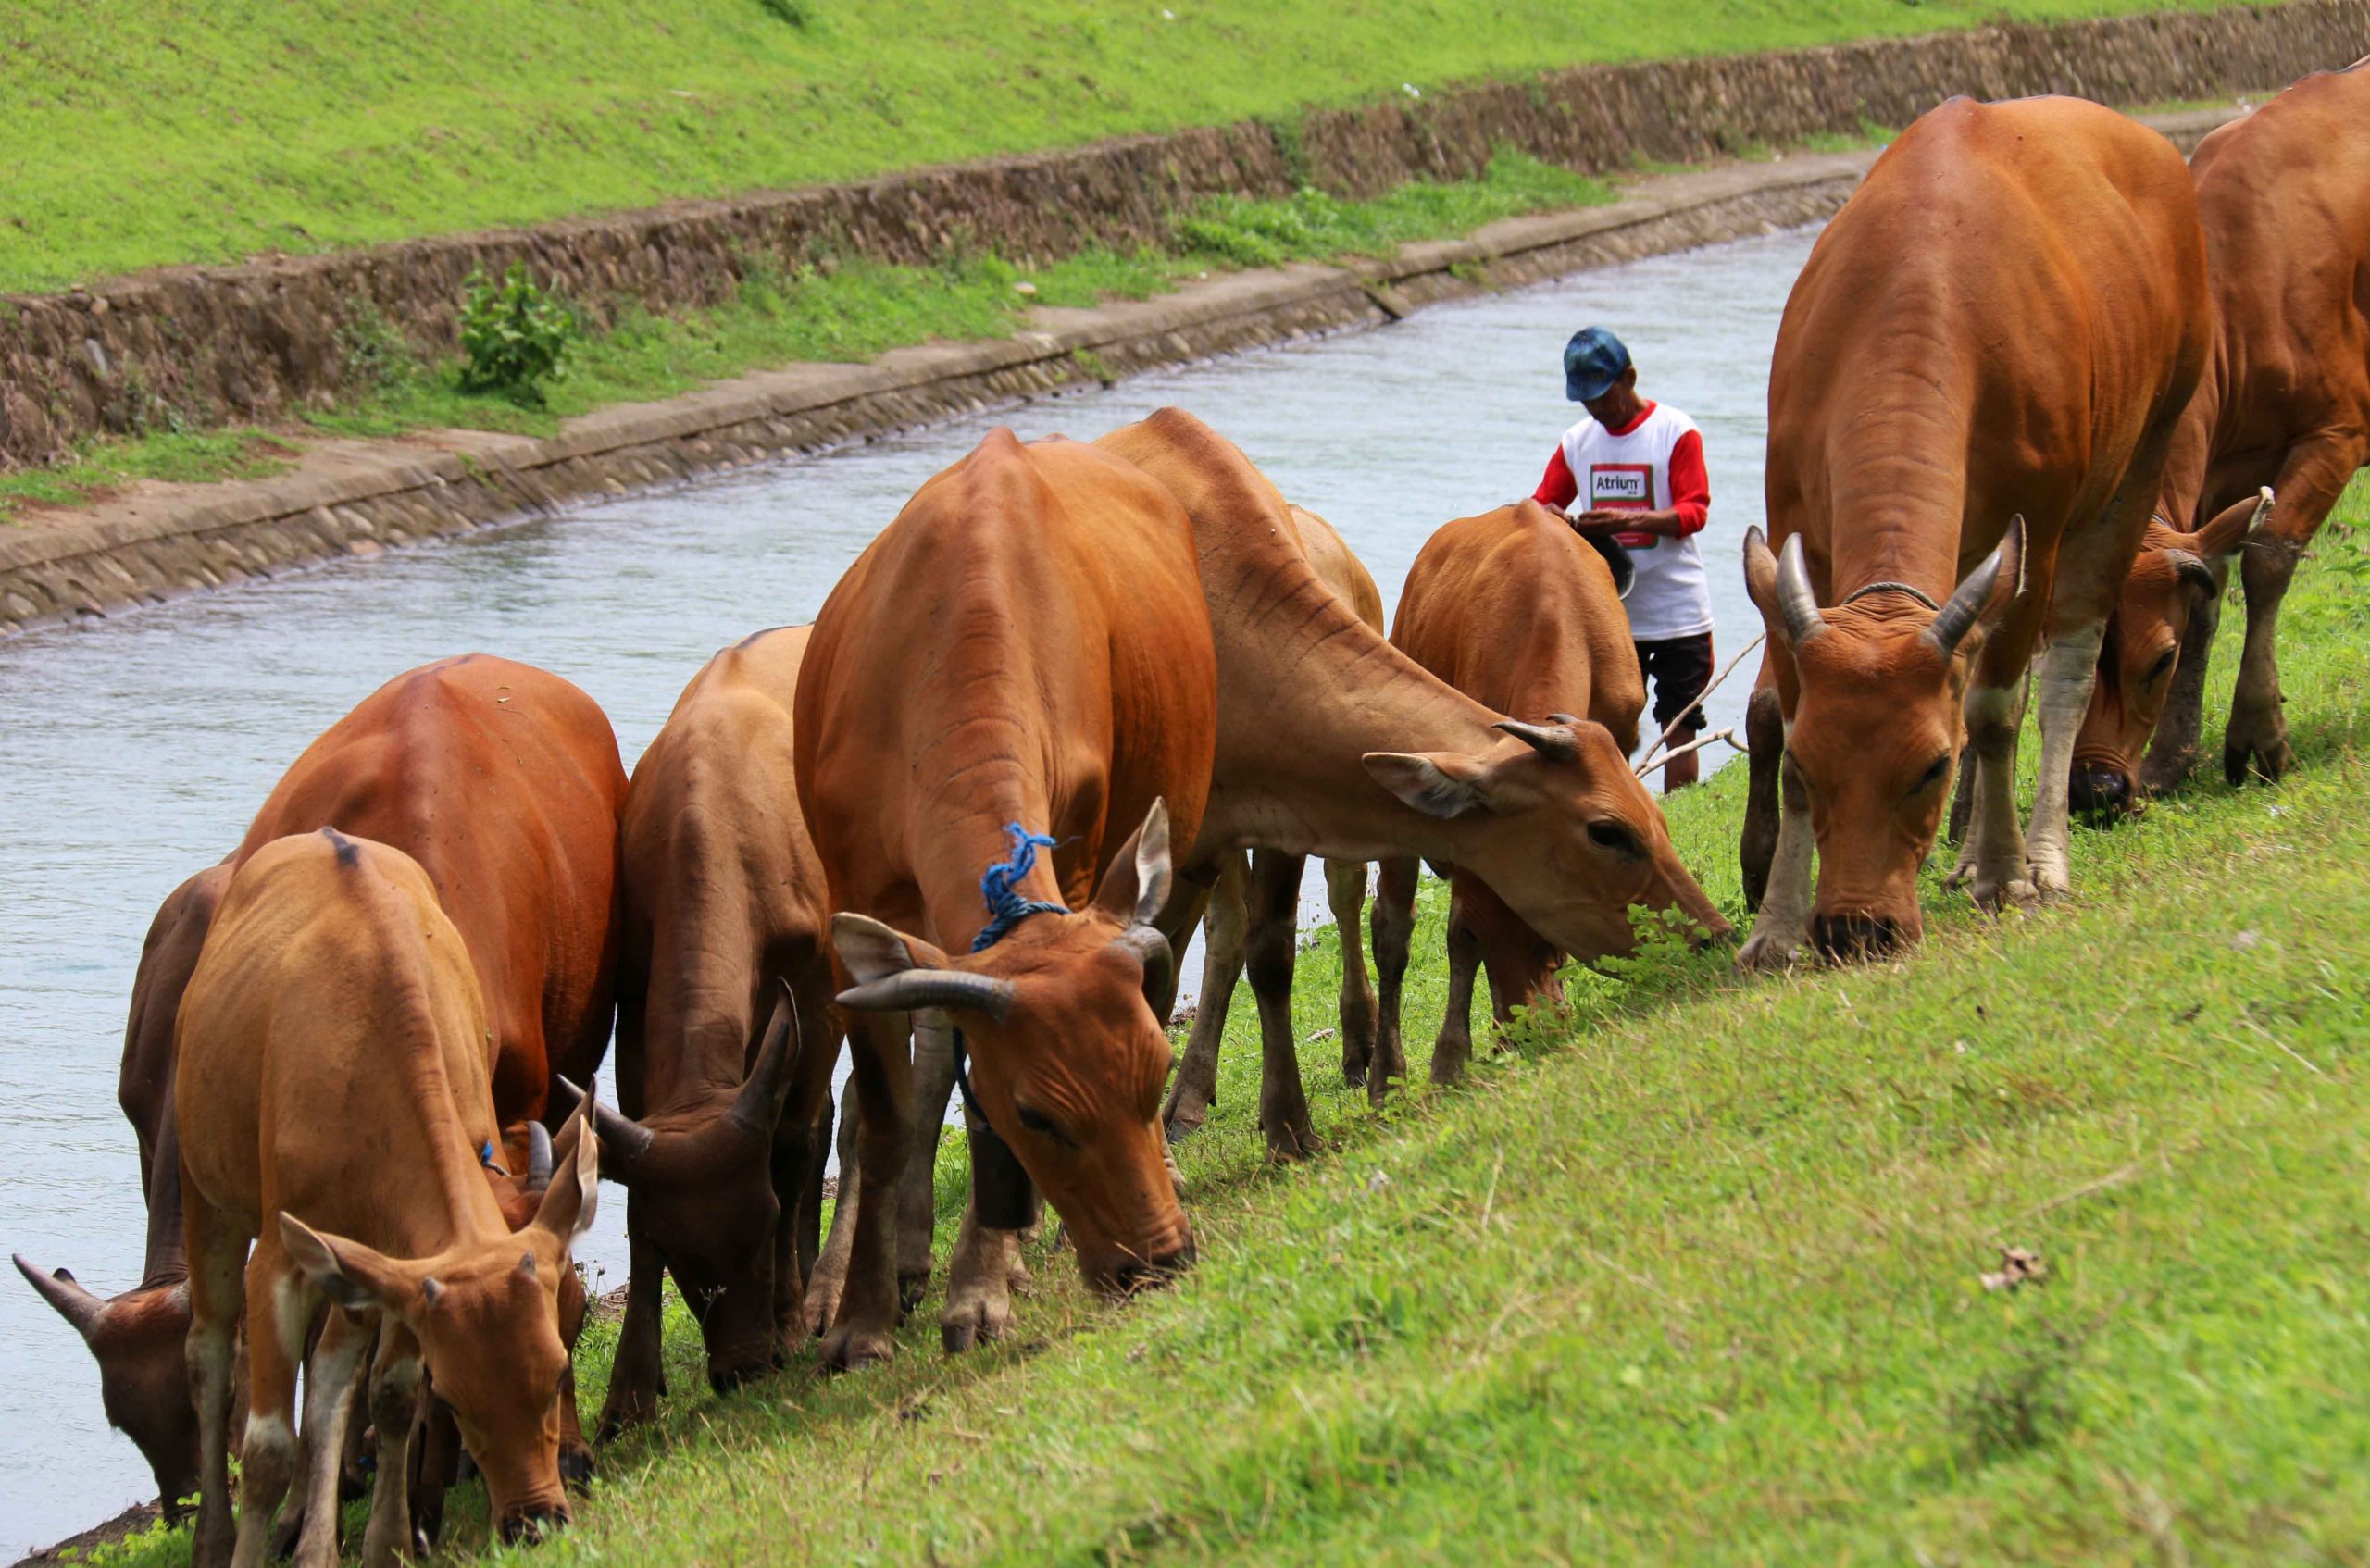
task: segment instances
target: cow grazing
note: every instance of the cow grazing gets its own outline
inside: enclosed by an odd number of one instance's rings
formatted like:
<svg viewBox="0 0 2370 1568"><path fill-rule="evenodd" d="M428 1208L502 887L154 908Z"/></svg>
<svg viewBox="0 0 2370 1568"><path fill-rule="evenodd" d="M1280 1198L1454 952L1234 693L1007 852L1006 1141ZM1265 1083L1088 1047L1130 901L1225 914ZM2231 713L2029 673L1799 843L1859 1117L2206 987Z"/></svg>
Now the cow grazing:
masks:
<svg viewBox="0 0 2370 1568"><path fill-rule="evenodd" d="M185 1346L189 1323L178 1143L171 1113L174 1023L180 1002L230 874L228 866L217 865L185 880L166 898L151 926L135 976L118 1084L118 1103L135 1133L147 1212L145 1259L139 1286L109 1300L94 1295L64 1269L46 1274L19 1255L13 1260L25 1277L81 1336L101 1368L103 1405L111 1425L130 1436L153 1471L167 1520L177 1523L189 1512L181 1500L197 1491L197 1433L187 1382Z"/></svg>
<svg viewBox="0 0 2370 1568"><path fill-rule="evenodd" d="M1570 723L1569 714L1603 728L1623 757L1635 751L1646 691L1618 590L1605 557L1537 501L1526 501L1444 525L1428 539L1410 569L1392 628L1391 642L1429 674L1491 709L1537 724ZM1471 1056L1469 1019L1476 970L1486 971L1497 1022L1551 989L1564 957L1470 870L1452 869L1448 940L1450 997L1429 1067L1433 1083L1453 1082ZM1403 856L1383 865L1375 914L1376 963L1381 978L1382 1025L1369 1094L1379 1104L1391 1078L1405 1076L1398 1004L1415 917L1418 861ZM1647 820L1657 814L1649 790L1626 769L1602 780L1609 790L1628 783L1628 818Z"/></svg>
<svg viewBox="0 0 2370 1568"><path fill-rule="evenodd" d="M492 1090L500 1052L464 942L424 869L399 851L326 829L252 848L232 877L179 1013L176 1089L193 1316L188 1352L201 1441L201 1501L193 1557L199 1568L262 1562L272 1516L295 1475L294 1375L321 1300L333 1303L309 1365L300 1565L334 1563L337 1462L358 1364L378 1333L368 1405L379 1437L377 1483L363 1561L387 1568L412 1544L406 1492L422 1362L486 1475L495 1521L505 1539L568 1517L558 1465L562 1384L569 1361L560 1335L560 1295L572 1239L592 1217L598 1139L569 1130L567 1159L523 1232L511 1231L482 1173L481 1150L499 1136ZM226 1443L233 1340L244 1309L250 1384L234 1551Z"/></svg>
<svg viewBox="0 0 2370 1568"><path fill-rule="evenodd" d="M1216 1098L1217 1057L1233 993L1245 966L1252 886L1282 890L1264 893L1265 902L1296 898L1306 857L1266 850L1225 854L1204 919L1204 964L1189 1039L1163 1109L1166 1130L1173 1139L1199 1127ZM1367 870L1364 861L1328 861L1325 871L1329 908L1339 932L1342 968L1338 1014L1345 1079L1353 1084L1364 1082L1376 1042L1378 1001L1366 967L1360 926L1366 898ZM1379 591L1371 575L1328 521L1295 504L1288 512L1312 568L1362 621L1378 632L1385 625Z"/></svg>
<svg viewBox="0 0 2370 1568"><path fill-rule="evenodd" d="M1087 1281L1110 1293L1157 1280L1191 1260L1191 1237L1166 1169L1157 1111L1171 1059L1162 1025L1173 989L1171 937L1153 924L1168 899L1168 841L1199 831L1217 714L1210 625L1196 587L1191 523L1160 485L1095 448L1057 439L1025 445L1001 429L923 487L837 584L816 621L795 698L796 770L808 828L825 873L857 1088L860 1203L840 1310L822 1353L839 1366L889 1356L901 1300L890 1202L912 1146L929 1160L945 1080L926 1085L920 1118L904 1038L908 1013L923 1037L949 1019L968 1044L970 1093L992 1128L1063 1216ZM980 1181L958 1246L941 1333L953 1350L1004 1326L1020 1213ZM973 1117L975 1168L994 1158Z"/></svg>
<svg viewBox="0 0 2370 1568"><path fill-rule="evenodd" d="M1413 854L1470 869L1549 940L1581 959L1634 951L1630 906L1676 911L1715 935L1728 928L1673 853L1660 812L1641 791L1614 735L1594 721L1536 724L1507 718L1422 670L1334 594L1308 562L1280 494L1235 447L1188 413L1166 408L1095 443L1161 480L1189 514L1217 654L1218 730L1209 810L1184 865L1192 872L1245 845L1352 861ZM1291 890L1254 888L1247 969L1264 1026L1261 1124L1272 1153L1291 1158L1315 1146L1288 1013L1294 940Z"/></svg>
<svg viewBox="0 0 2370 1568"><path fill-rule="evenodd" d="M2162 538L2152 538L2116 615L2115 640L2105 657L2156 679L2123 695L2127 716L2105 715L2074 784L2094 808L2111 814L2131 799L2137 745L2153 719L2155 739L2136 780L2147 790L2170 790L2196 765L2208 658L2220 616L2214 589L2240 543L2247 627L2225 740L2224 775L2234 785L2252 773L2275 780L2292 765L2276 665L2276 616L2296 566L2355 471L2370 460L2370 59L2341 71L2314 74L2203 140L2190 161L2210 265L2213 337L2202 377L2179 425L2156 500ZM2277 504L2248 537L2241 523L2266 488ZM2196 555L2209 569L2198 571L2175 552ZM2161 591L2169 578L2187 591Z"/></svg>
<svg viewBox="0 0 2370 1568"><path fill-rule="evenodd" d="M1976 752L1972 822L1958 869L1984 907L2063 893L2068 886L2067 768L2098 660L2102 628L2140 541L2168 447L2206 354L2205 257L2187 169L2167 141L2117 113L2077 99L2040 98L1989 106L1955 99L1920 118L1890 146L1820 239L1790 296L1773 361L1765 493L1777 556L1756 529L1746 539L1747 584L1770 632L1761 681L1749 711L1753 789L1742 860L1761 911L1739 961L1753 966L1788 963L1806 940L1836 956L1881 952L1923 935L1915 877L1936 834L1963 740ZM2028 660L2046 636L2038 681L2043 754L2029 837L2016 822L2013 764Z"/></svg>
<svg viewBox="0 0 2370 1568"><path fill-rule="evenodd" d="M813 1252L799 1256L798 1205L812 1174L810 1116L781 1116L795 1064L818 1077L808 1097L824 1104L839 1038L830 1027L832 973L826 945L823 877L798 803L792 704L810 628L786 628L758 633L716 654L691 682L634 769L624 813L625 938L619 975L617 1073L621 1111L600 1113L604 1174L627 1186L633 1263L625 1317L600 1427L609 1433L651 1416L660 1389L661 1275L671 1271L704 1335L711 1384L721 1390L775 1364L790 1338L803 1332L799 1287Z"/></svg>

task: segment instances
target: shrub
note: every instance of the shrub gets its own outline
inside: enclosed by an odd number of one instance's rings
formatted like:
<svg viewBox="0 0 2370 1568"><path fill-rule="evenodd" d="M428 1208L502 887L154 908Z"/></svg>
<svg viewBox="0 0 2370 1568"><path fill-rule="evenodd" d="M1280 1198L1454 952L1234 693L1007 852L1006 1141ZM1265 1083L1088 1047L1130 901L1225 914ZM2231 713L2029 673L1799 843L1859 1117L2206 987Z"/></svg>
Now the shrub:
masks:
<svg viewBox="0 0 2370 1568"><path fill-rule="evenodd" d="M815 9L808 0L758 0L762 8L776 19L795 28L805 29L816 19Z"/></svg>
<svg viewBox="0 0 2370 1568"><path fill-rule="evenodd" d="M545 401L541 383L563 375L563 361L577 335L575 317L531 280L523 263L513 263L498 285L474 270L467 281L468 294L461 315L461 341L466 359L460 376L461 391L501 395L523 406L542 407Z"/></svg>

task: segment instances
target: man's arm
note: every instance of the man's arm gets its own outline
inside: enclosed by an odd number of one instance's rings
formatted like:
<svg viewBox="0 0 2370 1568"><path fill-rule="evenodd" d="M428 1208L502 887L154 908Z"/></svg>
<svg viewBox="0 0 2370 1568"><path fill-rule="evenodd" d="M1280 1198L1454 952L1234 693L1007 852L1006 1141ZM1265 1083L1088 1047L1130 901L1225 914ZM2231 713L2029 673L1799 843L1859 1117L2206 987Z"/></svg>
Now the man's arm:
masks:
<svg viewBox="0 0 2370 1568"><path fill-rule="evenodd" d="M1588 533L1644 533L1682 540L1703 529L1708 521L1709 489L1700 433L1690 429L1675 443L1668 465L1673 505L1651 510L1595 509L1578 514L1572 519L1576 529Z"/></svg>
<svg viewBox="0 0 2370 1568"><path fill-rule="evenodd" d="M1579 489L1560 444L1553 453L1533 498L1540 504L1560 513L1577 498Z"/></svg>

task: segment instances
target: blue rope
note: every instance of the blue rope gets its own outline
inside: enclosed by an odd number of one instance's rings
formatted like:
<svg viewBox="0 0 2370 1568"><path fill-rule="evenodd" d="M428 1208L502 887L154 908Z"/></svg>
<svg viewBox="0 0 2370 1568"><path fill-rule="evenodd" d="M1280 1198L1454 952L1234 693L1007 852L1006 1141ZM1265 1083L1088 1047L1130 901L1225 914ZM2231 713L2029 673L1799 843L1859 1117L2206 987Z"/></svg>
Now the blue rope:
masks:
<svg viewBox="0 0 2370 1568"><path fill-rule="evenodd" d="M1040 913L1070 914L1064 903L1022 899L1013 887L1034 869L1038 849L1054 847L1054 838L1031 833L1017 821L1004 827L1014 844L1006 860L991 865L982 875L979 887L992 919L974 940L969 950L975 954L995 945L1022 919ZM987 1119L973 1092L967 1072L966 1041L960 1028L953 1030L953 1051L955 1077L968 1117L986 1128Z"/></svg>
<svg viewBox="0 0 2370 1568"><path fill-rule="evenodd" d="M976 954L999 942L1019 920L1042 913L1070 914L1065 904L1022 899L1014 890L1014 884L1026 878L1035 866L1038 848L1053 848L1056 842L1052 837L1030 833L1020 822L1008 823L1004 829L1013 840L1013 851L1006 860L990 865L981 877L980 890L992 919L974 940L969 950Z"/></svg>

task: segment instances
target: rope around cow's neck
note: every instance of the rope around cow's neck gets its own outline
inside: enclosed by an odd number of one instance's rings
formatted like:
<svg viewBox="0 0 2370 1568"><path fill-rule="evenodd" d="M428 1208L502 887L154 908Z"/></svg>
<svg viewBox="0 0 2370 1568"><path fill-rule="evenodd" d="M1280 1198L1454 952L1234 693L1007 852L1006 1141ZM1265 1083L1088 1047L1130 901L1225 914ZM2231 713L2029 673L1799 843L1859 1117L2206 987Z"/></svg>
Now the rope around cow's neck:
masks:
<svg viewBox="0 0 2370 1568"><path fill-rule="evenodd" d="M1033 834L1017 820L1004 826L1013 844L1007 859L991 865L982 874L979 889L992 918L971 941L970 952L977 954L998 943L1022 919L1040 913L1070 914L1061 902L1022 899L1014 886L1027 877L1034 867L1039 848L1053 848L1057 840L1049 836ZM975 1095L968 1077L966 1042L960 1028L952 1029L954 1072L967 1114L985 1126L988 1120Z"/></svg>

